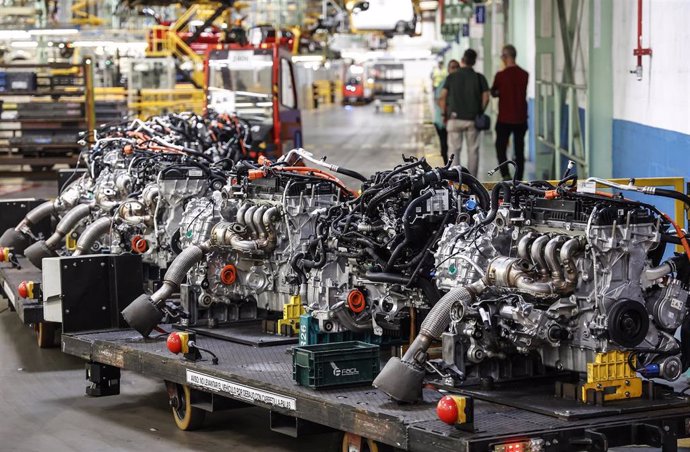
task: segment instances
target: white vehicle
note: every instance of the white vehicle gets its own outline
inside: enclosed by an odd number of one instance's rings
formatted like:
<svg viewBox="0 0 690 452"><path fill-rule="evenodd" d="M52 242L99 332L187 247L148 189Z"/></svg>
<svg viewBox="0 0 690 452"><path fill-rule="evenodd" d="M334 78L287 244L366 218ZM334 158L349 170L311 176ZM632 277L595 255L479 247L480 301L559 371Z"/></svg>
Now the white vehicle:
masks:
<svg viewBox="0 0 690 452"><path fill-rule="evenodd" d="M415 32L417 19L412 1L406 0L370 0L366 1L357 1L349 4L350 18L350 25L353 30L358 32L365 31L381 31L390 37L396 34L405 34L413 36Z"/></svg>

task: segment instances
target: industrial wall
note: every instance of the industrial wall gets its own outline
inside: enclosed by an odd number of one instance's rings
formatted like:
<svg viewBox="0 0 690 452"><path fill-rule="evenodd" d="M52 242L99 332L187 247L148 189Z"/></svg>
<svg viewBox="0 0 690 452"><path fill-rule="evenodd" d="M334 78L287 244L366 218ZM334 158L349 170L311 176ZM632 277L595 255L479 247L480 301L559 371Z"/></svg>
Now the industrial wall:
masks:
<svg viewBox="0 0 690 452"><path fill-rule="evenodd" d="M690 28L686 25L690 14L690 0L645 0L643 10L643 47L652 47L653 57L643 57L643 73L641 82L630 71L636 66L636 58L631 54L636 46L637 20L637 2L626 0L614 0L613 19L613 116L613 172L615 177L668 176L676 175L690 178L690 166L687 161L690 150L690 66L687 61L690 56Z"/></svg>

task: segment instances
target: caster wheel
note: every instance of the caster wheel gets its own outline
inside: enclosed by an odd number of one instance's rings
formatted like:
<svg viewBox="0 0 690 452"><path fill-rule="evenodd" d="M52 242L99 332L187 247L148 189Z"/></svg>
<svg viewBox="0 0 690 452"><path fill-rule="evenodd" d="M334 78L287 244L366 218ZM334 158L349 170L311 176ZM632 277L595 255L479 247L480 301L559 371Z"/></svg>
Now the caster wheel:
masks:
<svg viewBox="0 0 690 452"><path fill-rule="evenodd" d="M174 420L179 429L185 431L190 431L198 429L202 426L205 419L206 411L192 406L191 397L191 391L189 386L171 383L167 383L168 387L169 400Z"/></svg>
<svg viewBox="0 0 690 452"><path fill-rule="evenodd" d="M339 450L341 452L393 452L396 450L391 446L377 442L375 441L345 432L343 432L341 436L341 446Z"/></svg>
<svg viewBox="0 0 690 452"><path fill-rule="evenodd" d="M37 343L40 348L52 348L60 346L59 325L58 323L41 321L34 325L37 336Z"/></svg>

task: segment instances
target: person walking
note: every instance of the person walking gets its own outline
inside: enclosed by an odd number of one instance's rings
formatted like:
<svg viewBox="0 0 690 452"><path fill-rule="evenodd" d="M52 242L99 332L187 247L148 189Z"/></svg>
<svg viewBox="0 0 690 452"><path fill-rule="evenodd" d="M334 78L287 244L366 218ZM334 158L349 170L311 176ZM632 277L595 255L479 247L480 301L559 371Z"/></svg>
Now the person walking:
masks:
<svg viewBox="0 0 690 452"><path fill-rule="evenodd" d="M439 104L440 95L445 81L445 75L444 78L437 83L434 87L434 126L439 138L441 156L445 165L448 161L448 143L446 125L443 116L444 116ZM460 63L455 59L449 61L447 68L447 73L449 74L457 71L460 67Z"/></svg>
<svg viewBox="0 0 690 452"><path fill-rule="evenodd" d="M515 177L518 181L523 179L525 159L524 152L524 137L528 129L527 118L527 106L526 97L529 73L516 64L516 48L509 44L503 47L501 54L501 59L506 67L496 74L491 90L491 94L498 99L498 115L495 127L496 135L496 153L499 165L507 160L507 148L509 140L512 133L516 167ZM509 167L504 165L500 168L503 180L510 179Z"/></svg>
<svg viewBox="0 0 690 452"><path fill-rule="evenodd" d="M458 70L446 78L439 100L441 111L445 113L449 152L455 155L459 159L463 141L467 140L468 158L468 169L472 175L477 175L479 166L479 132L475 126L475 118L484 111L489 102L490 94L487 80L483 75L474 71L473 67L476 63L477 53L472 49L467 49L464 53Z"/></svg>

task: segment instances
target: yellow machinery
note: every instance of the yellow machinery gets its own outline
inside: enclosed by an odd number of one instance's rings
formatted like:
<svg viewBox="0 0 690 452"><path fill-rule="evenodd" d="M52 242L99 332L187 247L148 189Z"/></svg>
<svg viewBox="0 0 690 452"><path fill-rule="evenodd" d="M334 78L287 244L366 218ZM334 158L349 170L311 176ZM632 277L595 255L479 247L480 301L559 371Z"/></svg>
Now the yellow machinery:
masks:
<svg viewBox="0 0 690 452"><path fill-rule="evenodd" d="M192 43L200 33L205 28L229 12L230 5L223 2L198 2L187 9L176 21L169 25L155 25L149 32L147 36L147 47L146 56L151 57L173 57L182 64L192 64L191 81L199 88L205 89L204 57L192 48ZM191 32L190 25L193 20L203 21L202 29L195 32ZM187 41L182 37L187 35Z"/></svg>
<svg viewBox="0 0 690 452"><path fill-rule="evenodd" d="M81 25L100 26L104 24L104 20L97 15L99 0L76 0L71 7L72 18L71 22L75 25Z"/></svg>
<svg viewBox="0 0 690 452"><path fill-rule="evenodd" d="M642 381L631 367L631 362L634 366L634 357L630 356L631 352L627 351L625 352L614 350L604 353L598 353L595 358L594 362L587 364L587 382L582 386L581 401L588 401L588 392L602 393L603 401L631 398L639 398L642 394Z"/></svg>

